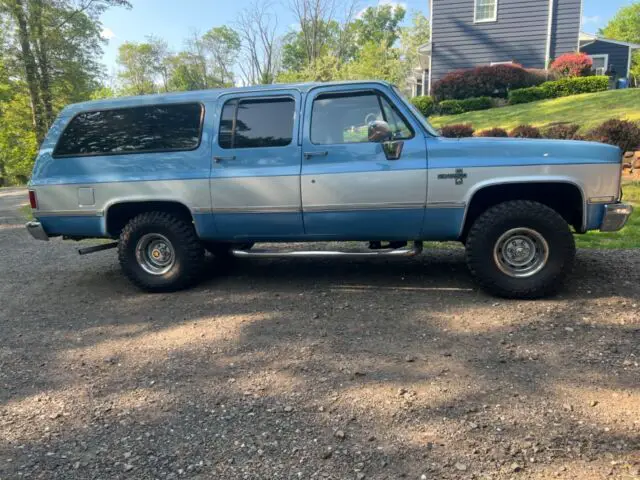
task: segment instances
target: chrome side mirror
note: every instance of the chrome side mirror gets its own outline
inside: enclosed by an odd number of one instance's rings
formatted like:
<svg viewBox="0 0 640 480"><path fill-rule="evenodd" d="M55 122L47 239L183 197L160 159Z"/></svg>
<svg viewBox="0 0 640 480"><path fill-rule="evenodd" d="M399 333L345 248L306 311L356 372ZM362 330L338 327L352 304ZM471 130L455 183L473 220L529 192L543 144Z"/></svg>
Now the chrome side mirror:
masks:
<svg viewBox="0 0 640 480"><path fill-rule="evenodd" d="M382 144L382 148L387 160L398 160L401 156L404 144L404 141L393 141L393 134L388 123L380 120L376 120L369 123L368 130L368 138L369 142L380 143Z"/></svg>
<svg viewBox="0 0 640 480"><path fill-rule="evenodd" d="M403 150L404 142L402 141L388 141L382 143L382 147L385 154L387 160L396 160L400 159Z"/></svg>

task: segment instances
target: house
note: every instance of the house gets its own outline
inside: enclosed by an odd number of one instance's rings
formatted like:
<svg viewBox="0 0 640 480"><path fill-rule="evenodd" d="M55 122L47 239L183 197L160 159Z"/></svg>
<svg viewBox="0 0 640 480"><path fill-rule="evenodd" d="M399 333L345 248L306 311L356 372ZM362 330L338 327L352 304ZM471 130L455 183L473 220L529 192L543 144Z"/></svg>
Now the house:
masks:
<svg viewBox="0 0 640 480"><path fill-rule="evenodd" d="M517 63L527 68L546 69L554 59L563 54L580 50L592 56L595 69L600 73L615 71L615 77L626 78L629 74L632 51L640 46L633 44L606 39L580 32L582 12L582 0L430 0L431 40L419 49L420 62L409 81L413 95L430 94L432 85L451 71L485 65L493 65L503 63Z"/></svg>

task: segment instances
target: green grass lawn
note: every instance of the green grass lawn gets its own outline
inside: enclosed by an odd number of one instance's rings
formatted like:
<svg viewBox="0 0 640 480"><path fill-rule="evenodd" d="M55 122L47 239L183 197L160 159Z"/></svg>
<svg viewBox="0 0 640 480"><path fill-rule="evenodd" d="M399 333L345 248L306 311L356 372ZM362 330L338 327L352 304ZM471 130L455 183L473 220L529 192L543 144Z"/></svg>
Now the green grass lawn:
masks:
<svg viewBox="0 0 640 480"><path fill-rule="evenodd" d="M450 116L434 116L429 118L430 122L437 128L447 125L462 123L471 123L476 130L482 130L494 127L500 127L509 130L521 124L530 124L538 127L557 122L569 122L581 125L581 132L585 133L608 119L615 118L640 121L640 89L628 89L626 90L615 90L599 93L578 95L567 97L493 109Z"/></svg>
<svg viewBox="0 0 640 480"><path fill-rule="evenodd" d="M635 209L626 227L622 230L618 232L590 232L584 235L575 235L577 248L609 249L624 248L640 248L640 181L623 184L624 201L633 204Z"/></svg>

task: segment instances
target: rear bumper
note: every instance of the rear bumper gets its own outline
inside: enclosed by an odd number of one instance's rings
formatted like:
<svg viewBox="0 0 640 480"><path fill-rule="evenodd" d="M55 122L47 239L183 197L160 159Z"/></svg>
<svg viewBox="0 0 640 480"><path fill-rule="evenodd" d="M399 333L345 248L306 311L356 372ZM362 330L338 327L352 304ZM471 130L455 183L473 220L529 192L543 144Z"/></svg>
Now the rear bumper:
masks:
<svg viewBox="0 0 640 480"><path fill-rule="evenodd" d="M604 206L604 216L600 227L600 231L607 232L613 232L618 231L624 227L633 211L633 207L631 205L620 203L608 204Z"/></svg>
<svg viewBox="0 0 640 480"><path fill-rule="evenodd" d="M45 241L49 241L49 237L39 221L31 221L26 224L26 228L30 235L34 238L38 240Z"/></svg>

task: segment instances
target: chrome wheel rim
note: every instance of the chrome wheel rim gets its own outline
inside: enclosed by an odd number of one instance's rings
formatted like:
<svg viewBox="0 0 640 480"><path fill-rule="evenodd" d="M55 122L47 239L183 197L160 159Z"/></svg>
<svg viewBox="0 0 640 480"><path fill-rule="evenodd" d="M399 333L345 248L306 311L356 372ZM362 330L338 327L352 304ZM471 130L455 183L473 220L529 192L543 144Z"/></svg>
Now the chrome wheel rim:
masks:
<svg viewBox="0 0 640 480"><path fill-rule="evenodd" d="M152 275L164 275L175 265L175 253L172 243L164 236L157 233L152 233L142 236L136 245L136 259L141 268L146 272Z"/></svg>
<svg viewBox="0 0 640 480"><path fill-rule="evenodd" d="M499 269L504 273L515 278L525 278L530 277L538 273L546 266L549 255L549 248L548 243L540 233L532 229L523 227L509 230L502 235L495 244L494 251L494 260Z"/></svg>

